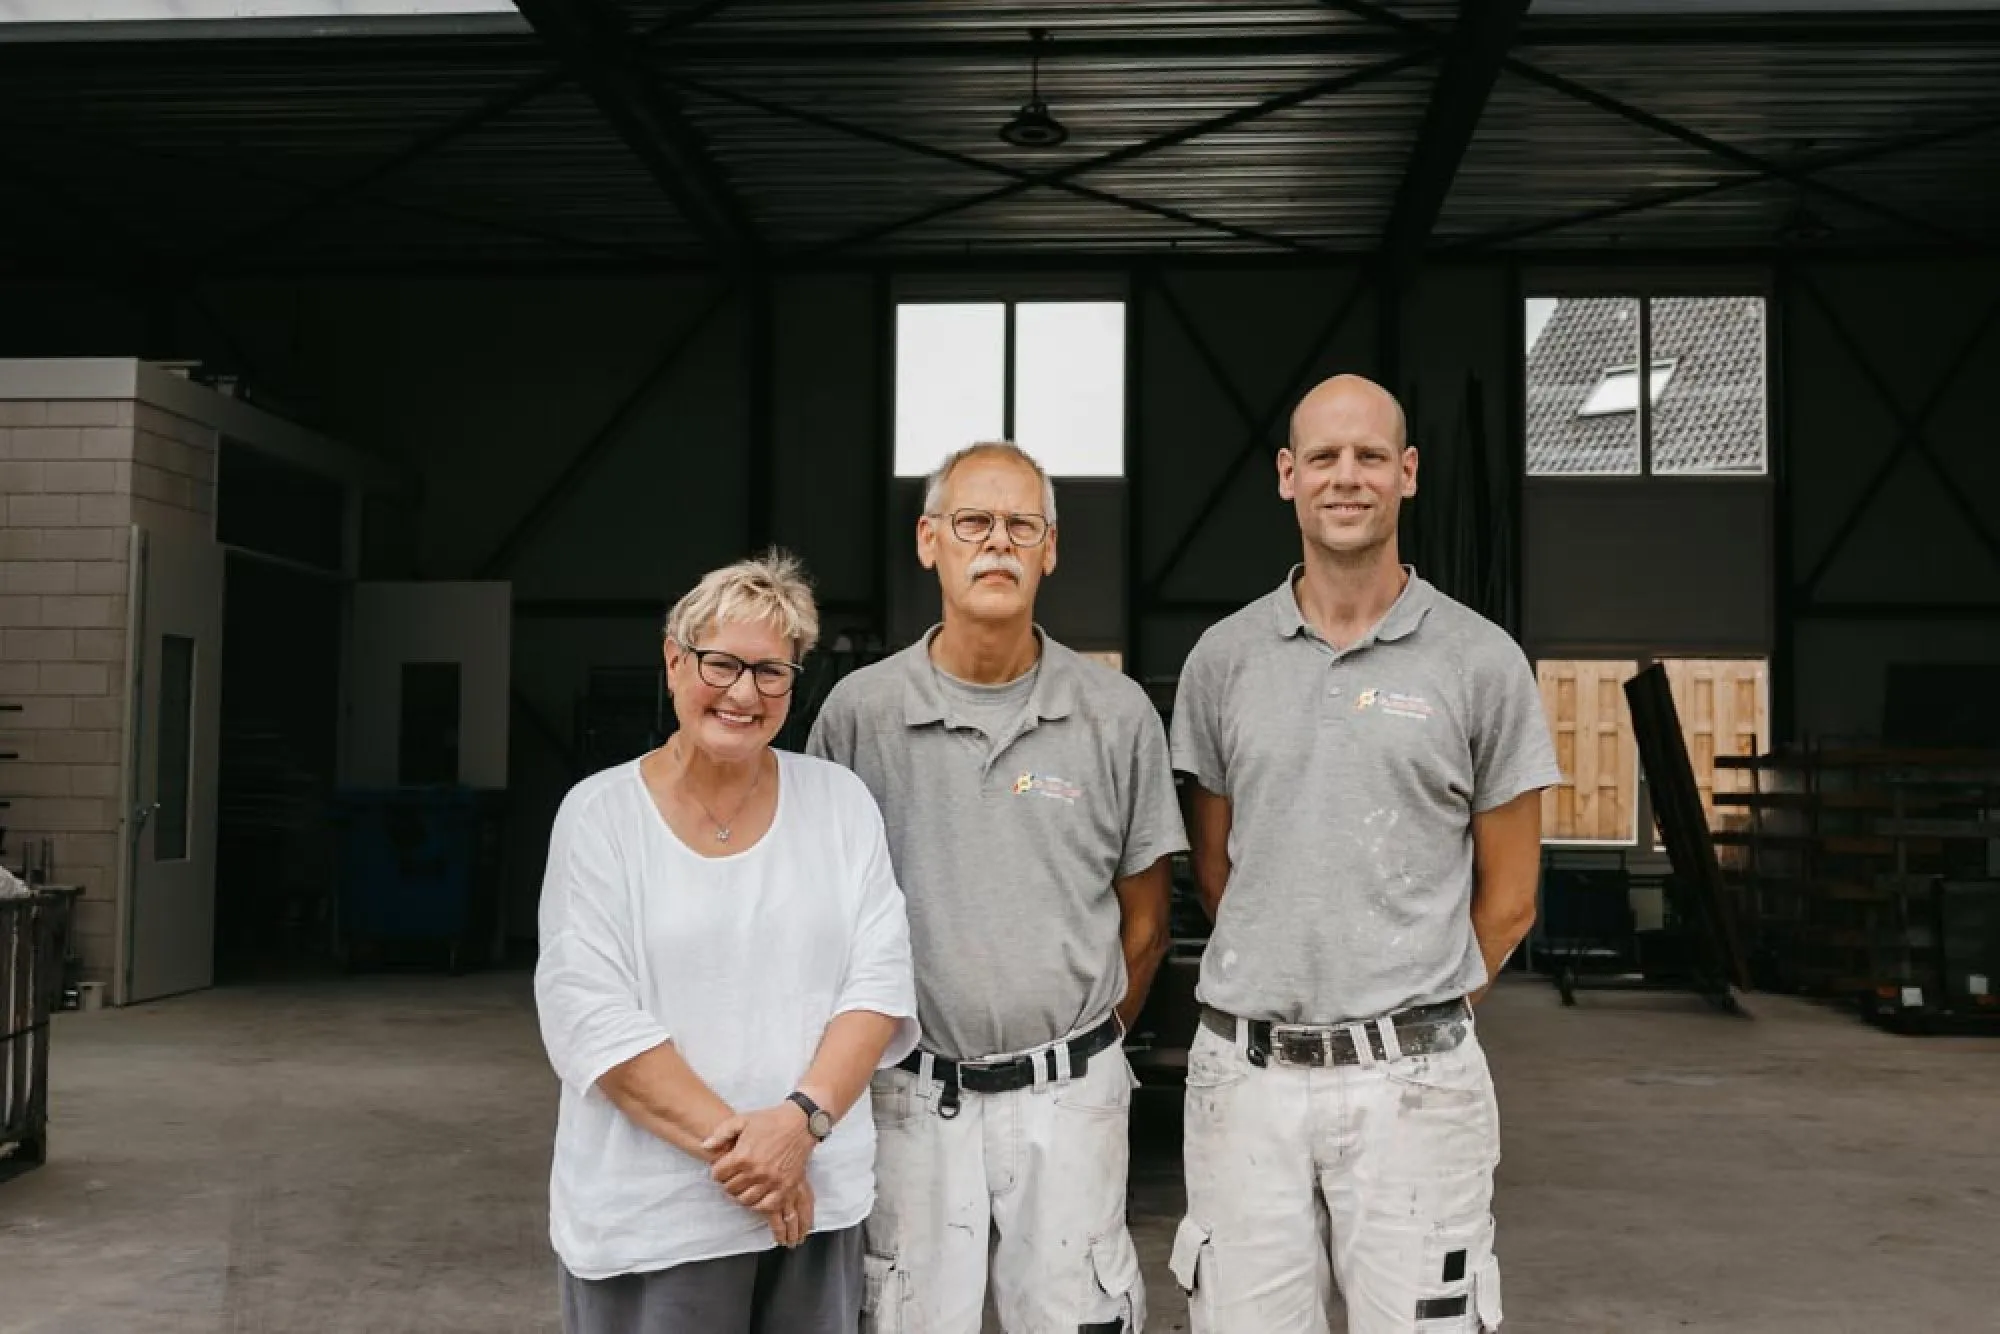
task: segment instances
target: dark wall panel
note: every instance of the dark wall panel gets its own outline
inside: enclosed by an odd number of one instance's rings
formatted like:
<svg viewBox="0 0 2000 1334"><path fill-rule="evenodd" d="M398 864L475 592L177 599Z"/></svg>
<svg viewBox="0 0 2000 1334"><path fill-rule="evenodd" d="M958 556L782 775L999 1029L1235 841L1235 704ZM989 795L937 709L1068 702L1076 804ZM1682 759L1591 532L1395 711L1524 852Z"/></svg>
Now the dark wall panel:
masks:
<svg viewBox="0 0 2000 1334"><path fill-rule="evenodd" d="M2000 263L1963 261L1808 264L1794 274L1785 353L1795 569L1802 584L1823 566L1819 583L1795 594L1796 728L1802 735L1867 736L1882 728L1886 668L1893 663L2000 663L2000 419L1991 411L1992 387L2000 381ZM1935 399L1924 433L1936 465L1905 449L1885 471L1904 431L1883 390L1910 416ZM1925 610L1940 606L1964 609L1947 615Z"/></svg>
<svg viewBox="0 0 2000 1334"><path fill-rule="evenodd" d="M1166 272L1159 277L1187 319L1175 318L1166 294L1147 292L1138 385L1144 482L1133 503L1142 509L1141 578L1150 589L1178 547L1185 548L1158 591L1165 600L1245 599L1264 591L1297 556L1297 538L1276 488L1274 457L1285 440L1291 406L1307 387L1336 371L1375 372L1374 294L1364 291L1349 304L1360 273L1352 268L1275 273ZM1157 663L1148 657L1148 671L1174 671L1178 660ZM1253 445L1252 457L1239 462L1246 444Z"/></svg>
<svg viewBox="0 0 2000 1334"><path fill-rule="evenodd" d="M717 289L700 277L307 282L214 288L197 309L136 309L97 289L27 285L8 288L0 349L12 354L198 356L232 342L249 358L269 405L334 435L416 462L424 484L413 546L425 576L471 574L626 399ZM805 556L826 598L866 605L893 575L896 629L925 622L930 604L911 553L911 501L893 501L889 534L877 538L884 379L878 279L826 274L775 282L769 404L753 404L746 305L735 297L702 330L679 365L633 408L593 471L520 550L511 573L532 598L665 599L748 543L757 408L769 407L770 531ZM1152 582L1196 515L1221 493L1162 592L1201 606L1152 608L1136 629L1149 675L1168 676L1217 609L1263 594L1296 556L1297 539L1270 466L1293 401L1316 378L1342 369L1376 373L1381 349L1374 291L1363 291L1345 326L1309 364L1305 355L1358 281L1353 267L1225 271L1166 267L1162 277L1216 363L1212 367L1157 291L1132 283L1142 305L1132 400L1142 489L1129 500L1141 533L1139 569L1124 569L1116 492L1066 487L1064 559L1045 614L1078 642L1123 639L1121 587ZM1871 502L1813 597L1831 603L2000 604L2000 567L1960 510L2000 533L2000 443L1989 388L2000 381L2000 328L1989 328L1934 414L1930 437L1951 485L1912 456L1874 483L1898 426L1821 308L1796 282L1780 328L1792 564L1802 578L1826 550L1857 497ZM1398 385L1415 412L1429 498L1439 440L1473 379L1494 440L1510 432L1516 309L1509 269L1495 262L1428 269L1401 304ZM2000 293L2000 264L1818 263L1800 269L1906 407L1920 406ZM1801 731L1864 731L1880 722L1882 674L1891 661L2000 661L2000 625L1963 615L1835 621L1798 609L1791 684ZM652 661L658 626L651 614L519 623L516 677L537 713L566 730L587 666ZM1538 574L1542 596L1561 598L1565 638L1605 637L1585 599ZM1620 530L1642 557L1659 554L1645 527L1585 511L1546 520ZM1267 428L1254 439L1225 382ZM1701 588L1689 587L1677 606L1699 619ZM1224 479L1248 441L1252 456Z"/></svg>
<svg viewBox="0 0 2000 1334"><path fill-rule="evenodd" d="M775 430L773 535L803 558L823 599L866 603L875 590L873 531L881 505L874 450L891 423L881 411L884 388L881 357L875 345L876 291L871 277L838 275L787 280L776 291L776 375L773 407Z"/></svg>

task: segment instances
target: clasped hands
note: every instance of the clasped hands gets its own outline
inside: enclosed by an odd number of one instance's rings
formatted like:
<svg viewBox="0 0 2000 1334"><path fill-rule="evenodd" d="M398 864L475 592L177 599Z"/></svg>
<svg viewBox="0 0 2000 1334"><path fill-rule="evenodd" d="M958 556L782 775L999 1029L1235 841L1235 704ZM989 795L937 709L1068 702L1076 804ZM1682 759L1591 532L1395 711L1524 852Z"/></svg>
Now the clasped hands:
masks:
<svg viewBox="0 0 2000 1334"><path fill-rule="evenodd" d="M804 1170L816 1142L808 1129L804 1111L789 1100L772 1107L731 1115L704 1140L701 1148L711 1156L711 1176L737 1202L765 1216L775 1239L781 1246L796 1247L812 1232L814 1198Z"/></svg>

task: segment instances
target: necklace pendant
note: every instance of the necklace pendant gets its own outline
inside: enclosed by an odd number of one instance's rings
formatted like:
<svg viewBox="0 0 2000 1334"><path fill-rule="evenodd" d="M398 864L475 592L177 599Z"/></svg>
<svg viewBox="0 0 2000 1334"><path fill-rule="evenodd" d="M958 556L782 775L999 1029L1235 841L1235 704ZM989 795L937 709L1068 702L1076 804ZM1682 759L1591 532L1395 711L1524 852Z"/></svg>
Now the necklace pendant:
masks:
<svg viewBox="0 0 2000 1334"><path fill-rule="evenodd" d="M730 831L728 827L718 826L715 832L715 836L719 842L727 843L730 838Z"/></svg>

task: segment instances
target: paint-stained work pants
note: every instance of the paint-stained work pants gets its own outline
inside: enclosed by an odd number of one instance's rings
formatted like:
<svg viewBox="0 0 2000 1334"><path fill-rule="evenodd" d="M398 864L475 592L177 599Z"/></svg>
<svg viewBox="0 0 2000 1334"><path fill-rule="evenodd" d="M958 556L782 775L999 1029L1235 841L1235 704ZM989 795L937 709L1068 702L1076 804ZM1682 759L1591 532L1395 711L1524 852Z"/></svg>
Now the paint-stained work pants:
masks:
<svg viewBox="0 0 2000 1334"><path fill-rule="evenodd" d="M1201 1026L1190 1053L1186 1095L1186 1163L1189 1209L1177 1235L1172 1264L1176 1280L1189 1294L1194 1334L1326 1334L1332 1281L1345 1301L1348 1334L1471 1334L1500 1328L1502 1314L1491 1205L1492 1174L1499 1157L1498 1111L1487 1061L1468 1016L1462 1043L1448 1051L1341 1066L1253 1065L1243 1047Z"/></svg>
<svg viewBox="0 0 2000 1334"><path fill-rule="evenodd" d="M1091 1055L1084 1073L1069 1079L1004 1093L961 1092L956 1116L940 1115L938 1083L896 1068L877 1073L871 1093L877 1132L877 1202L865 1226L868 1293L862 1319L862 1334L980 1334L989 1270L996 1310L1008 1334L1140 1334L1146 1308L1136 1253L1126 1223L1129 1110L1135 1077L1120 1045Z"/></svg>

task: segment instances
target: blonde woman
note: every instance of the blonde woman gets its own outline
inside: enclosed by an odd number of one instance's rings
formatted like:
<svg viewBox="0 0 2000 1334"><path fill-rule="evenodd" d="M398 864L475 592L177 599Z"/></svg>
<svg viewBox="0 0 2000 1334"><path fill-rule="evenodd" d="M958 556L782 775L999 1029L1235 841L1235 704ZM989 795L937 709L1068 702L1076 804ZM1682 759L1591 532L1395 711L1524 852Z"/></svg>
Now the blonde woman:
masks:
<svg viewBox="0 0 2000 1334"><path fill-rule="evenodd" d="M871 1075L913 1051L918 1039L907 922L878 810L865 786L844 767L771 748L819 628L812 596L795 560L778 552L711 572L671 610L663 650L678 729L662 748L583 780L564 799L553 830L540 907L536 1000L544 1044L562 1084L551 1180L551 1225L567 1334L852 1334L866 1289L861 1223L874 1204L874 1131L867 1096Z"/></svg>

